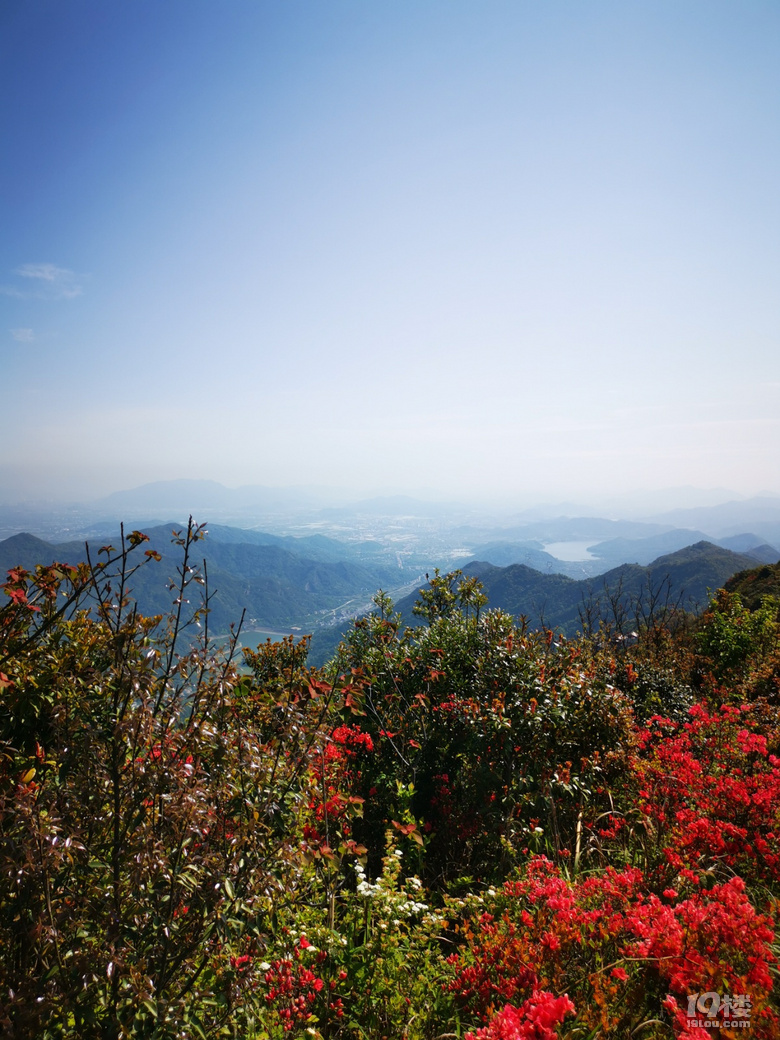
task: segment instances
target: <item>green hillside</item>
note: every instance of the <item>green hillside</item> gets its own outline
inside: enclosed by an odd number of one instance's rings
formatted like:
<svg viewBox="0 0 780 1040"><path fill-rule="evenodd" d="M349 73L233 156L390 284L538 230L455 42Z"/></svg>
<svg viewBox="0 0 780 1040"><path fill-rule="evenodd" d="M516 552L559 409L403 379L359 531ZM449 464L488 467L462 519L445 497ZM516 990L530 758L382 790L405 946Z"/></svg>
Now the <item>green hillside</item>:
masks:
<svg viewBox="0 0 780 1040"><path fill-rule="evenodd" d="M728 579L724 586L727 591L739 594L743 604L751 610L757 609L761 604L762 599L768 595L780 599L780 562L739 572Z"/></svg>
<svg viewBox="0 0 780 1040"><path fill-rule="evenodd" d="M281 628L314 624L321 615L357 598L356 606L370 601L371 595L395 573L384 566L365 566L350 559L334 560L338 543L320 536L299 540L318 555L315 559L291 550L298 540L216 526L216 530L193 547L192 566L203 568L204 560L209 592L213 594L209 624L214 633L226 632L246 612L247 623L255 627ZM135 573L131 582L131 593L142 613L153 615L168 612L172 603L167 584L175 575L180 553L171 541L171 526L163 525L146 530L150 548L161 556L160 561ZM17 565L31 570L38 564L48 564L54 561L75 564L86 559L85 543L73 542L52 544L28 534L18 534L0 543L0 574ZM97 561L99 545L90 545L93 560ZM345 546L344 556L351 555Z"/></svg>
<svg viewBox="0 0 780 1040"><path fill-rule="evenodd" d="M648 610L679 608L696 612L706 604L709 592L721 587L734 573L756 565L750 557L702 541L659 558L647 566L624 564L595 579L577 580L557 574L545 574L520 564L502 568L478 562L468 564L462 571L465 576L478 578L482 582L489 606L526 619L531 628L550 627L573 637L579 630L586 617L595 628L599 620L614 624L618 622L636 627ZM396 606L406 622L413 623L412 609L417 597L416 593L401 600Z"/></svg>

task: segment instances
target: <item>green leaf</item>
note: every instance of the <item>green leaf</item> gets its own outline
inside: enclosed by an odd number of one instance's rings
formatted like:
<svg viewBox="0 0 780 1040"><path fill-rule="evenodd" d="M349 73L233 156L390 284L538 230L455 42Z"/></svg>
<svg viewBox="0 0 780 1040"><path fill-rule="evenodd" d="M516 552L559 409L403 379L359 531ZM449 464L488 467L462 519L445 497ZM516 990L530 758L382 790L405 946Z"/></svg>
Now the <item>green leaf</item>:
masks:
<svg viewBox="0 0 780 1040"><path fill-rule="evenodd" d="M194 1033L203 1040L208 1040L207 1035L202 1025L198 1019L192 1017L187 1019L187 1024Z"/></svg>

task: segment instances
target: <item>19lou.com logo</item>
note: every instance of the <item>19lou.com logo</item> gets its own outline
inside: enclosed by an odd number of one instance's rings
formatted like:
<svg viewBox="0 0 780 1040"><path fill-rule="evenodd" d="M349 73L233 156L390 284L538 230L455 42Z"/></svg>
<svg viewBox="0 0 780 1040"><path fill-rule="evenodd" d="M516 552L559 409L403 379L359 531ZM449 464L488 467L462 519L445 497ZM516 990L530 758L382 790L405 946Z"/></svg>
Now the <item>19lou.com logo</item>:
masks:
<svg viewBox="0 0 780 1040"><path fill-rule="evenodd" d="M688 994L687 1017L688 1027L709 1028L727 1028L736 1029L749 1027L752 1008L750 996L745 994L719 994L714 992Z"/></svg>

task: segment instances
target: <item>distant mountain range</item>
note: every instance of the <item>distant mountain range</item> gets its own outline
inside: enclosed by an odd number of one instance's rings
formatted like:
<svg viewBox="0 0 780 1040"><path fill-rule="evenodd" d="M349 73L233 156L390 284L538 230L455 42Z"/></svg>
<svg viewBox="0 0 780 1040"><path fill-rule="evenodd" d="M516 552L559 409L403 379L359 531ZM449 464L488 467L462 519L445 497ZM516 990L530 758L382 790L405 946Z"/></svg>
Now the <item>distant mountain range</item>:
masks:
<svg viewBox="0 0 780 1040"><path fill-rule="evenodd" d="M464 574L477 576L482 583L490 606L500 608L518 617L524 616L532 627L546 626L573 636L580 628L582 612L587 609L610 621L614 603L619 601L622 610L632 612L637 604L646 608L654 596L694 612L706 605L709 595L724 584L733 574L756 566L756 558L701 541L660 557L647 565L623 564L593 579L576 580L559 575L542 574L524 565L496 567L488 563L474 562L464 567ZM410 616L415 596L399 601L398 608L406 618Z"/></svg>
<svg viewBox="0 0 780 1040"><path fill-rule="evenodd" d="M705 528L712 536L725 537L741 534L747 527L761 536L763 540L774 543L780 540L780 497L769 495L763 495L740 501L733 501L707 506L669 511L653 517L656 522L663 523L676 527L686 527Z"/></svg>
<svg viewBox="0 0 780 1040"><path fill-rule="evenodd" d="M351 547L319 535L297 539L241 530L215 525L204 540L194 545L193 565L206 561L210 591L214 593L209 621L212 632L224 632L245 613L250 628L286 629L296 625L313 627L339 608L356 610L367 603L378 587L398 584L397 568L358 562L362 546ZM133 596L143 614L158 614L170 610L171 596L166 586L182 556L179 549L171 544L171 529L179 525L162 525L144 530L151 541L143 547L158 551L163 559L145 566L133 576ZM49 543L28 534L19 534L0 542L0 574L17 564L31 570L36 564L56 562L76 563L86 558L84 542ZM102 542L95 542L91 550L95 555Z"/></svg>
<svg viewBox="0 0 780 1040"><path fill-rule="evenodd" d="M631 630L635 627L637 617L654 605L656 611L672 605L693 612L700 611L714 592L736 573L756 568L755 558L703 541L674 552L660 557L648 565L624 564L594 579L576 580L560 574L542 573L522 563L501 567L484 562L470 562L462 568L464 575L478 577L488 600L487 608L498 608L526 621L531 629L547 627L573 637L581 629L583 617L587 615L595 626L600 618L613 623L616 611ZM321 663L332 655L346 628L342 627L314 633L311 658L314 663ZM413 626L422 623L412 610L420 595L417 589L394 604L405 626Z"/></svg>
<svg viewBox="0 0 780 1040"><path fill-rule="evenodd" d="M571 539L581 541L591 559L572 561L560 560L544 549L545 543L538 540L518 541L494 541L476 546L468 560L487 562L500 566L522 563L537 570L562 574L578 579L593 577L626 562L648 565L658 557L704 540L748 556L757 563L774 563L780 558L780 551L763 541L759 535L745 533L722 539L711 539L702 531L675 528L639 537L620 536L588 544L588 539ZM582 531L581 522L574 521L568 530L559 524L553 529L559 532L566 529L569 534ZM636 528L634 524L618 522L620 527ZM548 534L547 546L551 545ZM653 525L642 525L644 529Z"/></svg>
<svg viewBox="0 0 780 1040"><path fill-rule="evenodd" d="M462 503L441 501L435 496L425 499L400 494L366 497L344 489L319 486L272 487L252 484L231 489L214 480L181 479L152 482L138 487L115 492L85 506L94 516L153 521L176 515L182 522L191 513L211 520L230 515L248 517L287 512L318 512L327 517L364 515L445 517L491 510ZM612 537L609 528L621 524L620 536L629 537L625 524L633 522L637 531L654 524L659 531L680 528L701 530L711 538L727 537L748 530L758 533L763 541L780 541L780 497L767 493L743 499L724 489L678 488L632 495L628 494L603 503L600 509L571 502L550 503L516 511L516 527L522 530L521 540L532 540L539 525L545 527L545 537L556 519L571 527L573 520L580 519L580 527L593 532L595 522L602 525L601 539ZM608 515L633 518L620 521L604 519ZM686 508L672 508L673 503L687 503Z"/></svg>
<svg viewBox="0 0 780 1040"><path fill-rule="evenodd" d="M482 581L490 605L527 618L531 626L547 625L572 635L578 629L583 608L602 610L621 597L626 604L663 590L663 595L689 609L701 608L710 592L722 586L732 575L762 563L776 563L780 552L748 533L724 539L725 545L700 538L689 544L700 532L688 530L664 530L660 525L589 518L561 518L554 523L525 529L564 541L611 535L588 546L593 560L566 563L545 551L542 539L486 543L476 549L481 558L466 558L459 566ZM395 551L375 540L343 542L318 533L297 537L211 524L207 538L195 546L195 563L206 562L212 599L209 623L214 634L224 632L246 612L247 629L315 631L315 654L320 660L334 645L350 618L369 609L372 597L379 587L402 596L397 604L408 624L418 623L411 610L418 594L405 595L421 571L400 568ZM181 552L171 544L171 529L181 525L167 524L148 527L149 547L159 552L163 560L143 568L133 577L133 594L143 614L165 613L172 604L167 581L174 576ZM29 568L56 560L74 563L86 558L83 541L49 542L23 532L0 542L0 574L17 565ZM603 568L612 559L620 563L596 577L583 571L588 566ZM94 549L116 537L90 540Z"/></svg>
<svg viewBox="0 0 780 1040"><path fill-rule="evenodd" d="M213 480L180 480L154 482L135 488L112 493L92 504L95 511L124 518L198 514L210 516L228 514L240 515L317 510L325 516L334 517L367 514L388 516L417 515L442 516L454 507L447 503L423 501L406 495L379 496L371 498L360 498L343 490L324 487L296 487L282 488L253 485L229 488Z"/></svg>

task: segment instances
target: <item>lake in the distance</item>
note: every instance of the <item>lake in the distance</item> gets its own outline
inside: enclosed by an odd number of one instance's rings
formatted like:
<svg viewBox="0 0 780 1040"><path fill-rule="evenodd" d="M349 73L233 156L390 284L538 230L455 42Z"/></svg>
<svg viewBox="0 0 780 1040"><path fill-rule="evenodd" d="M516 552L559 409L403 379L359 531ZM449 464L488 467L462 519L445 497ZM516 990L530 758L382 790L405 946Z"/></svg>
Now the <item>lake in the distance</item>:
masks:
<svg viewBox="0 0 780 1040"><path fill-rule="evenodd" d="M544 546L545 551L559 560L567 562L581 562L598 559L588 551L588 546L594 544L594 540L590 539L586 541L566 541L550 543Z"/></svg>

